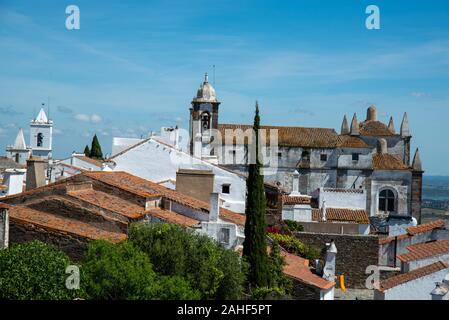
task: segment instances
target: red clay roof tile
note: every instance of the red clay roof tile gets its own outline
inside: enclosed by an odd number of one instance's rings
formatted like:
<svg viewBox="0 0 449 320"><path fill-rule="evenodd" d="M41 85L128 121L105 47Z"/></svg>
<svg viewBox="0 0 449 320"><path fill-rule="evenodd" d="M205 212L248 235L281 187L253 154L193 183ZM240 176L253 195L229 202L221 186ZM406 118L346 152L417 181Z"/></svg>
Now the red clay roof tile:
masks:
<svg viewBox="0 0 449 320"><path fill-rule="evenodd" d="M334 208L326 208L326 221L345 222L350 222L362 224L369 224L369 215L365 210L361 209ZM317 222L321 221L321 209L312 209L312 220Z"/></svg>
<svg viewBox="0 0 449 320"><path fill-rule="evenodd" d="M449 268L449 263L439 261L432 264L416 269L409 272L397 275L387 279L380 282L380 291L382 292L397 286L423 277L442 270L448 268Z"/></svg>
<svg viewBox="0 0 449 320"><path fill-rule="evenodd" d="M404 262L408 262L427 258L443 254L449 254L449 240L439 240L433 242L423 243L407 246L409 253L402 254L397 256L400 261Z"/></svg>
<svg viewBox="0 0 449 320"><path fill-rule="evenodd" d="M127 238L126 234L107 231L93 226L90 224L73 219L65 218L44 212L20 206L11 206L10 210L10 221L22 224L28 224L35 225L47 230L58 233L75 235L92 240L104 239L116 243L124 240Z"/></svg>

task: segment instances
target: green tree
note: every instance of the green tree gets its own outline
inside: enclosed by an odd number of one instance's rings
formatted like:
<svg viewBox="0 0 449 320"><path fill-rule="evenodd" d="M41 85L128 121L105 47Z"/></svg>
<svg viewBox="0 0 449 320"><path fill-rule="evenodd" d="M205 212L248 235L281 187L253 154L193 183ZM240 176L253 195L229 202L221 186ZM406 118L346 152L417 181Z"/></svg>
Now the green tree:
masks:
<svg viewBox="0 0 449 320"><path fill-rule="evenodd" d="M156 275L147 256L137 248L127 241L119 244L114 244L104 241L96 241L89 244L88 249L83 260L82 273L82 277L84 280L85 289L89 297L93 299L109 299L113 300L122 299L149 299L154 298L153 293L157 290Z"/></svg>
<svg viewBox="0 0 449 320"><path fill-rule="evenodd" d="M243 286L245 279L244 272L239 256L232 251L221 248L218 244L208 237L172 224L155 224L153 225L141 225L132 227L129 234L130 241L147 254L153 264L155 271L165 276L178 276L184 278L192 288L198 290L202 299L236 299L242 296Z"/></svg>
<svg viewBox="0 0 449 320"><path fill-rule="evenodd" d="M29 300L42 300L40 299L62 300L73 299L78 297L82 298L84 295L82 290L71 290L67 289L65 283L70 274L66 274L66 269L71 263L66 254L54 247L43 243L39 241L33 241L27 243L14 245L7 249L0 250L0 299Z"/></svg>
<svg viewBox="0 0 449 320"><path fill-rule="evenodd" d="M90 150L88 146L89 145L86 145L84 150L84 154L86 157L90 157Z"/></svg>
<svg viewBox="0 0 449 320"><path fill-rule="evenodd" d="M265 219L266 209L266 202L263 177L260 172L262 167L259 152L259 132L260 126L259 107L257 101L253 128L255 139L251 142L255 143L253 150L251 159L248 170L248 175L246 183L247 190L245 216L246 214L245 231L245 239L243 245L243 256L249 265L248 276L248 281L250 285L257 287L265 287L269 285L269 269L267 253L266 232L266 223Z"/></svg>
<svg viewBox="0 0 449 320"><path fill-rule="evenodd" d="M96 134L95 134L92 141L90 152L90 158L101 160L103 160L103 155L102 151L101 146L97 137Z"/></svg>

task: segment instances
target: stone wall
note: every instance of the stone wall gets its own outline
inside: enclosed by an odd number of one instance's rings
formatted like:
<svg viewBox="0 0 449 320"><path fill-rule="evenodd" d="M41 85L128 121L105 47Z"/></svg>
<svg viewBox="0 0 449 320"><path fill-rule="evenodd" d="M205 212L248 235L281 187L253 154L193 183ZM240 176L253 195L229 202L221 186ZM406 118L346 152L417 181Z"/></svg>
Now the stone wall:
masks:
<svg viewBox="0 0 449 320"><path fill-rule="evenodd" d="M377 236L369 235L346 235L326 233L319 234L304 232L297 232L296 237L306 245L312 245L320 249L324 249L326 243L334 240L338 252L336 258L336 275L344 275L346 288L357 289L365 288L365 282L368 275L364 273L369 265L377 265L379 248Z"/></svg>
<svg viewBox="0 0 449 320"><path fill-rule="evenodd" d="M293 291L292 298L296 300L320 300L320 290L316 288L295 280L293 280Z"/></svg>
<svg viewBox="0 0 449 320"><path fill-rule="evenodd" d="M83 238L73 235L56 233L31 225L26 225L18 224L10 220L9 237L10 246L17 243L23 243L35 240L41 241L47 244L53 245L63 251L73 260L77 261L81 259L87 247L87 240Z"/></svg>

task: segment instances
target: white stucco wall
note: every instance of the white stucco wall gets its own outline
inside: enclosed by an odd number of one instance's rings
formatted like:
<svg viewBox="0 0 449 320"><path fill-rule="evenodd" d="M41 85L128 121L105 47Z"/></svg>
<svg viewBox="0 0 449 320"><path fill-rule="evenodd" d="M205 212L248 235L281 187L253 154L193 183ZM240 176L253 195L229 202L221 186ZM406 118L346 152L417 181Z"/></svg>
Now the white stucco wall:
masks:
<svg viewBox="0 0 449 320"><path fill-rule="evenodd" d="M246 179L243 177L207 162L191 156L168 145L161 143L154 139L147 139L149 140L111 159L116 165L113 170L116 171L125 171L142 178L156 182L169 179L176 180L176 173L178 169L193 169L212 170L215 176L213 192L220 193L220 199L224 200L223 206L231 210L239 213L243 213L245 208L246 184ZM230 184L230 194L225 194L221 193L223 184Z"/></svg>
<svg viewBox="0 0 449 320"><path fill-rule="evenodd" d="M438 272L433 273L415 280L410 281L392 288L388 290L384 291L383 295L385 300L431 300L431 294L430 294L435 287L435 282L441 282L444 278L449 272L449 269L445 269ZM378 295L374 295L376 299L381 299L382 297Z"/></svg>
<svg viewBox="0 0 449 320"><path fill-rule="evenodd" d="M361 209L366 210L366 194L365 190L361 190L362 192L356 191L358 192L337 192L324 188L320 188L312 194L318 197L319 204L322 205L323 201L326 201L326 207L342 208Z"/></svg>

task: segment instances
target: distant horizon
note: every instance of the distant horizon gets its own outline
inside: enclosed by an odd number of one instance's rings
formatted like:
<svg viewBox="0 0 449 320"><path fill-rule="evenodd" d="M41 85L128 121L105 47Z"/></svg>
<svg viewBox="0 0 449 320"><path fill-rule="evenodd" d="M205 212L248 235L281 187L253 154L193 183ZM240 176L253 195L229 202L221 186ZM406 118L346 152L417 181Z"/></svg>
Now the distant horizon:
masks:
<svg viewBox="0 0 449 320"><path fill-rule="evenodd" d="M111 152L112 137L140 137L163 126L179 126L187 129L190 103L207 71L220 102L220 123L252 123L255 100L260 102L262 123L269 125L332 128L339 132L344 114L350 120L355 112L360 122L365 119L366 108L372 104L377 106L379 120L386 124L393 115L396 132L400 129L403 113L407 112L412 137L411 158L418 146L426 176L449 176L449 149L447 120L449 116L449 2L445 0L424 1L386 0L347 2L301 0L297 1L240 1L238 7L231 1L149 1L105 2L78 0L72 3L80 8L80 30L66 30L66 3L42 0L34 7L26 0L3 0L0 4L0 145L3 155L6 146L13 143L19 127L24 129L26 141L29 145L29 121L36 116L42 103L50 104L50 117L54 121L53 154L55 158L66 158L74 151L82 152L96 132L105 154ZM380 8L381 30L368 30L365 25L367 6L373 4Z"/></svg>

